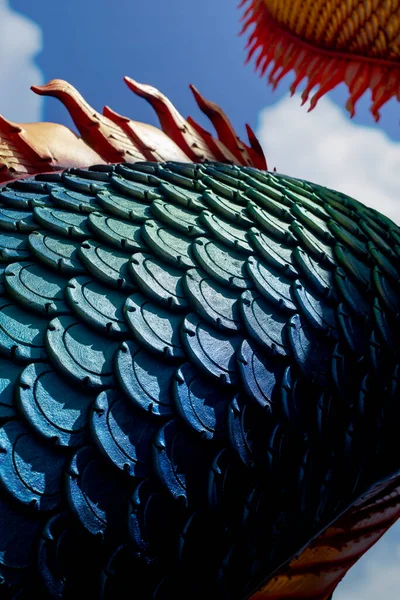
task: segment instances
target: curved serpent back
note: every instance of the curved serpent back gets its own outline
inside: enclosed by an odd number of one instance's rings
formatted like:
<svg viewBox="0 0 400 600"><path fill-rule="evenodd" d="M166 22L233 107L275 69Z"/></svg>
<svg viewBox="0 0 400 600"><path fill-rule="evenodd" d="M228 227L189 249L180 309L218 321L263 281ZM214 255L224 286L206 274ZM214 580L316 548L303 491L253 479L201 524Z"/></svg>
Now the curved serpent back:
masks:
<svg viewBox="0 0 400 600"><path fill-rule="evenodd" d="M310 183L250 168L218 164L139 163L78 169L17 181L0 190L1 305L0 310L0 472L1 494L0 570L3 598L115 598L245 598L374 485L398 470L398 339L400 230L390 220L347 196Z"/></svg>

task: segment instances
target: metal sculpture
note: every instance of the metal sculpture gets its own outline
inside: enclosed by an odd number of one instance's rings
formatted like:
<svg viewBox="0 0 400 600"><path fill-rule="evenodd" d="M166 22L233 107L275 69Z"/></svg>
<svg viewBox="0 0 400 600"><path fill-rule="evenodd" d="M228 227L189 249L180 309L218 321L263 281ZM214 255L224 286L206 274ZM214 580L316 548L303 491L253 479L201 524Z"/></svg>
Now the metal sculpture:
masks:
<svg viewBox="0 0 400 600"><path fill-rule="evenodd" d="M57 80L34 91L59 97L69 109L82 138L55 124L20 125L0 119L1 148L0 231L1 290L0 299L0 599L61 598L219 599L328 600L348 568L397 520L400 484L398 473L399 366L398 345L400 228L380 213L343 194L306 181L268 171L262 150L249 128L249 146L239 140L223 111L194 91L199 107L211 118L219 138L215 138L191 119L185 120L159 91L127 79L128 86L151 102L159 116L163 131L122 117L107 107L101 116L67 83Z"/></svg>

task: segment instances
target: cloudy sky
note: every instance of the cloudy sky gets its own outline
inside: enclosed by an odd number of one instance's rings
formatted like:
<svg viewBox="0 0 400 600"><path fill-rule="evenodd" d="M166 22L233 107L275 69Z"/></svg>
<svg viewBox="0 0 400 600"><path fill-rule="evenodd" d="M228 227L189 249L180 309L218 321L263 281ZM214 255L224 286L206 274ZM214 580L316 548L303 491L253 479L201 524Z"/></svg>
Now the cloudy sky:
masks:
<svg viewBox="0 0 400 600"><path fill-rule="evenodd" d="M121 80L126 74L142 82L150 83L165 92L185 116L191 114L206 125L197 112L187 84L194 83L204 95L220 104L230 117L240 135L244 136L244 123L248 122L256 131L265 150L270 168L339 189L381 210L400 224L400 104L393 100L383 108L380 124L376 126L368 111L368 94L360 101L355 118L351 122L343 109L346 93L344 86L339 87L310 114L301 106L299 97L289 98L286 92L292 77L288 76L273 94L254 73L251 65L244 66L244 39L238 36L239 24L235 0L204 0L200 3L187 0L154 0L147 2L136 0L118 0L113 4L104 0L69 0L61 3L48 0L0 0L0 113L10 119L21 122L40 120L56 121L72 126L64 109L56 100L39 98L29 91L30 84L40 84L55 77L66 79L76 86L96 109L101 110L104 103L134 119L156 124L156 119L146 103L132 95ZM400 584L400 527L395 527L366 555L345 579L336 593L335 600L398 600Z"/></svg>

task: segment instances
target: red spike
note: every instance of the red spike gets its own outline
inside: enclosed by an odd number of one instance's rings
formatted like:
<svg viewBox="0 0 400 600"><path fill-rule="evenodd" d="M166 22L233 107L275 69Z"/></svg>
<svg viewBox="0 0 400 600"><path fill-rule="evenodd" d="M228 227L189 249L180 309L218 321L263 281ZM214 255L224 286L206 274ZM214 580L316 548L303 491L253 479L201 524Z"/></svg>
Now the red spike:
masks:
<svg viewBox="0 0 400 600"><path fill-rule="evenodd" d="M275 58L275 54L276 48L279 44L279 41L273 39L269 48L267 49L263 48L263 52L265 64L262 67L260 62L259 75L263 75L268 67Z"/></svg>
<svg viewBox="0 0 400 600"><path fill-rule="evenodd" d="M338 70L333 74L331 78L321 85L319 89L313 96L310 101L310 106L309 104L308 112L314 109L317 104L318 100L328 92L334 88L343 81L343 69Z"/></svg>
<svg viewBox="0 0 400 600"><path fill-rule="evenodd" d="M254 19L254 17L251 4L250 4L246 10L245 10L240 19L241 21L245 21L249 16L253 19Z"/></svg>
<svg viewBox="0 0 400 600"><path fill-rule="evenodd" d="M262 76L264 75L270 63L270 62L267 57L264 56L262 63L261 62L259 72L260 76Z"/></svg>
<svg viewBox="0 0 400 600"><path fill-rule="evenodd" d="M262 50L259 55L255 61L255 70L258 71L260 67L260 65L265 58L265 54ZM274 48L272 44L271 43L270 54L272 54L274 50Z"/></svg>
<svg viewBox="0 0 400 600"><path fill-rule="evenodd" d="M350 113L351 119L355 114L355 108L358 101L368 88L369 84L369 74L370 66L366 63L359 63L359 65L353 63L346 68L345 81L347 84L350 92L350 96L346 104L346 108Z"/></svg>
<svg viewBox="0 0 400 600"><path fill-rule="evenodd" d="M245 22L243 24L239 32L239 36L245 33L249 27L249 26L255 22L255 20L254 16L249 16ZM247 47L247 43L246 46L244 47Z"/></svg>
<svg viewBox="0 0 400 600"><path fill-rule="evenodd" d="M277 61L281 61L285 58L285 54L281 52L281 41L278 36L273 36L271 40L271 43L267 50L267 55L271 57L272 60Z"/></svg>
<svg viewBox="0 0 400 600"><path fill-rule="evenodd" d="M380 79L379 84L377 84L372 93L372 99L373 103L371 107L371 113L375 116L375 120L378 121L380 117L379 110L389 99L396 95L396 90L399 86L399 82L398 78L395 73L389 73L383 73Z"/></svg>
<svg viewBox="0 0 400 600"><path fill-rule="evenodd" d="M303 91L301 96L303 105L307 102L309 95L311 91L321 80L321 71L323 72L325 65L321 65L321 59L317 56L308 66L307 71L307 75L308 81L306 86Z"/></svg>
<svg viewBox="0 0 400 600"><path fill-rule="evenodd" d="M304 66L301 70L299 69L296 76L289 89L290 89L290 94L293 96L296 92L297 88L306 75L306 69Z"/></svg>
<svg viewBox="0 0 400 600"><path fill-rule="evenodd" d="M249 63L255 54L255 53L258 49L262 48L262 43L257 39L252 45L248 52L248 53L247 57L245 61L245 64Z"/></svg>
<svg viewBox="0 0 400 600"><path fill-rule="evenodd" d="M291 71L292 67L290 62L287 63L281 70L277 76L274 76L274 78L270 80L270 84L272 85L272 89L275 90L280 82L284 77L287 74Z"/></svg>
<svg viewBox="0 0 400 600"><path fill-rule="evenodd" d="M274 85L276 87L275 81L280 79L280 74L284 68L284 63L285 57L281 54L275 61L275 62L274 66L269 74L268 78L268 82L274 89Z"/></svg>
<svg viewBox="0 0 400 600"><path fill-rule="evenodd" d="M260 42L259 41L259 36L256 28L249 36L248 40L245 47L246 49L250 49L254 43Z"/></svg>

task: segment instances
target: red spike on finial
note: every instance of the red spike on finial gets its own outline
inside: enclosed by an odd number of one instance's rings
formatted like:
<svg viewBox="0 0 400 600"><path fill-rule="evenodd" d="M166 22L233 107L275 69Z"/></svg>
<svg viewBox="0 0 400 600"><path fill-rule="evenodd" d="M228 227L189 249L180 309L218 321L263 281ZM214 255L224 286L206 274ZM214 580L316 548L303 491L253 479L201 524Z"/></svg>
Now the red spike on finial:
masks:
<svg viewBox="0 0 400 600"><path fill-rule="evenodd" d="M337 70L333 72L331 76L327 78L325 82L320 86L316 93L312 96L308 110L308 113L315 108L319 99L343 81L343 72L344 64L343 68Z"/></svg>
<svg viewBox="0 0 400 600"><path fill-rule="evenodd" d="M368 88L369 82L369 74L370 66L366 63L362 63L359 65L349 65L346 70L345 80L350 90L350 95L345 107L349 112L352 118L355 114L355 107L358 101Z"/></svg>
<svg viewBox="0 0 400 600"><path fill-rule="evenodd" d="M372 102L371 111L376 121L378 122L380 118L379 110L392 96L396 95L396 92L399 91L399 83L397 75L394 73L382 73L380 79L384 79L384 83L380 80L377 84L372 93Z"/></svg>

